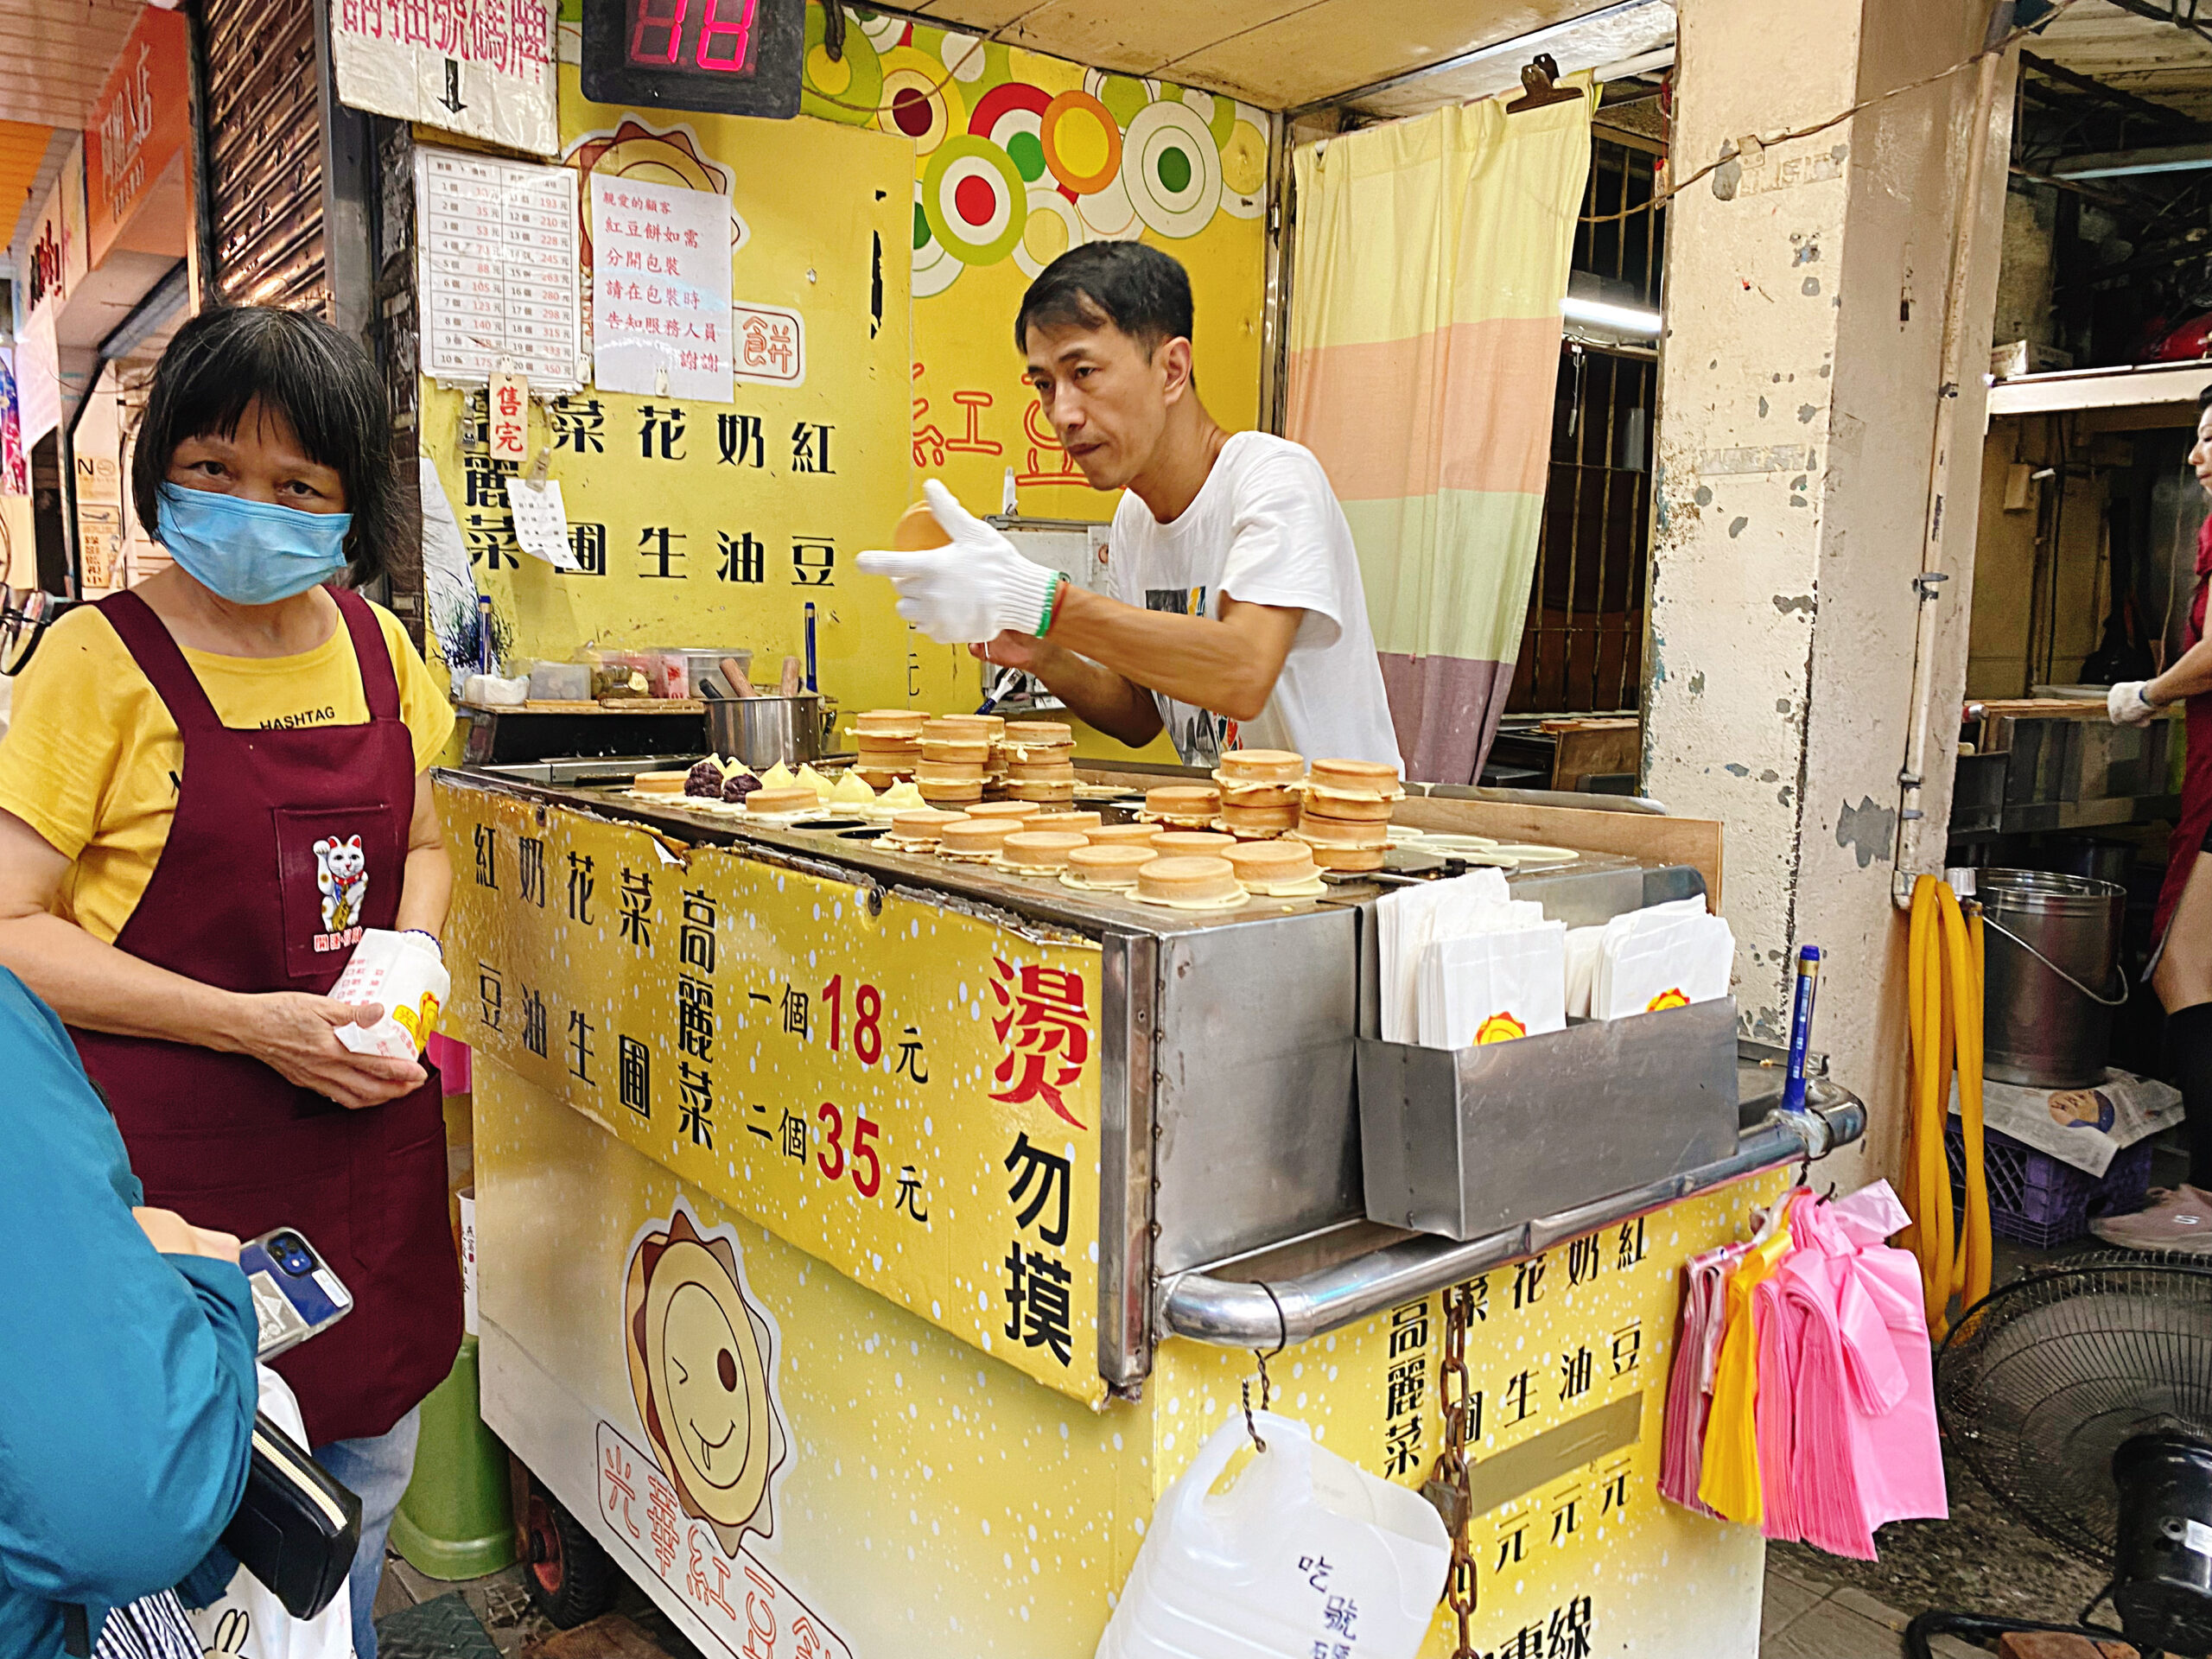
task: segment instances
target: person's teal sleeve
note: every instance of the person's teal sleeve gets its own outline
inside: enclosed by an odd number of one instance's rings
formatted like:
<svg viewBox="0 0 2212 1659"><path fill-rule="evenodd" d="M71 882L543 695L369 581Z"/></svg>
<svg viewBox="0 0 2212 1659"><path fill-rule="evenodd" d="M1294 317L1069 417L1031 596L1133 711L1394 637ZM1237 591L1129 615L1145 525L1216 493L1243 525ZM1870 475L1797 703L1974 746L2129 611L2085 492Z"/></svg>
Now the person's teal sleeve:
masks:
<svg viewBox="0 0 2212 1659"><path fill-rule="evenodd" d="M247 1475L257 1395L255 1318L244 1274L231 1262L158 1255L130 1212L142 1195L112 1119L90 1085L60 1022L10 974L0 976L0 1651L41 1651L38 1631L64 1603L111 1607L174 1585L202 1560L237 1510Z"/></svg>

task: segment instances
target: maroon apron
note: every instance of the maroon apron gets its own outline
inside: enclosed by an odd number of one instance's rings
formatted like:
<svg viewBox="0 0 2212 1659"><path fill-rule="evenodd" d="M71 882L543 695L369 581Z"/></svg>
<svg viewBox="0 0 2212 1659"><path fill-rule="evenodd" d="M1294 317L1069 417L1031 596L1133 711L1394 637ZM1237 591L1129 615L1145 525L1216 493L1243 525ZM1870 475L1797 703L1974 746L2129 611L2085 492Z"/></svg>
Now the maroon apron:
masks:
<svg viewBox="0 0 2212 1659"><path fill-rule="evenodd" d="M2188 697L2184 705L2185 757L2179 819L2169 840L2169 864L2155 911L2153 937L2161 944L2208 832L2212 832L2212 691ZM2203 639L2207 611L2208 576L2212 576L2212 518L2200 530L2195 570L2198 579L2183 639L2184 652Z"/></svg>
<svg viewBox="0 0 2212 1659"><path fill-rule="evenodd" d="M107 1094L149 1205L175 1210L192 1223L249 1238L283 1225L299 1228L355 1296L352 1313L274 1363L297 1395L311 1446L384 1433L448 1375L461 1337L461 1282L448 1211L446 1149L438 1080L382 1106L355 1111L289 1082L259 1059L181 1043L72 1030L88 1071ZM389 929L395 919L413 809L416 769L389 652L370 607L356 594L332 589L361 670L370 724L234 730L225 728L164 624L135 593L115 593L99 606L178 725L186 756L173 824L152 878L115 944L135 957L205 983L242 993L328 993L363 926Z"/></svg>

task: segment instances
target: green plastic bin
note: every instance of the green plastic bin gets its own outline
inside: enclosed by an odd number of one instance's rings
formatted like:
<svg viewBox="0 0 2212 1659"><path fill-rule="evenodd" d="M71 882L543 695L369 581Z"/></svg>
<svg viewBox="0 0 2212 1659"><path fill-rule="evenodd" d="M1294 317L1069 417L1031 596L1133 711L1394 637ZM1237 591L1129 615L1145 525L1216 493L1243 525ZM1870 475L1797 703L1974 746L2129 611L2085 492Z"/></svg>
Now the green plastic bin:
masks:
<svg viewBox="0 0 2212 1659"><path fill-rule="evenodd" d="M391 1543L418 1572L440 1581L470 1580L503 1569L515 1560L508 1452L482 1422L480 1414L479 1342L474 1335L465 1337L451 1373L423 1403L421 1433L414 1470L391 1529Z"/></svg>

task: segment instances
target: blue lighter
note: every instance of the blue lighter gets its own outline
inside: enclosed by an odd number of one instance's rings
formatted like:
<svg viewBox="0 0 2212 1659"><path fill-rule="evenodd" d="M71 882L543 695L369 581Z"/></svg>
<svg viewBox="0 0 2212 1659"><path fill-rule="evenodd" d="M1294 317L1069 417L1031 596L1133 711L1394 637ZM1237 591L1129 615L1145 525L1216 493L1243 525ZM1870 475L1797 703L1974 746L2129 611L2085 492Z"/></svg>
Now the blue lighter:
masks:
<svg viewBox="0 0 2212 1659"><path fill-rule="evenodd" d="M1797 960L1787 1071L1781 1104L1783 1110L1801 1111L1806 1109L1808 1050L1821 957L1821 947L1808 944L1802 947Z"/></svg>

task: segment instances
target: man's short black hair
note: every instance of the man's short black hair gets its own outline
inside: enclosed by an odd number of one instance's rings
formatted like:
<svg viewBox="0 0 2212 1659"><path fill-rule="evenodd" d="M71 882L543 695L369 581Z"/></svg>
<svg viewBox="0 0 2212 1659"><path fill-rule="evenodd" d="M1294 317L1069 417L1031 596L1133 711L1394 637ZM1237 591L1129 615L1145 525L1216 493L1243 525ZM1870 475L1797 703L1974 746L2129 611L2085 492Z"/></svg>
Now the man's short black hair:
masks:
<svg viewBox="0 0 2212 1659"><path fill-rule="evenodd" d="M1027 290L1014 326L1017 352L1027 352L1027 334L1032 326L1095 327L1109 323L1142 345L1147 357L1165 340L1191 335L1193 321L1192 292L1187 272L1179 262L1160 251L1138 242L1100 241L1081 245L1059 256L1038 276Z"/></svg>
<svg viewBox="0 0 2212 1659"><path fill-rule="evenodd" d="M359 587L390 572L412 516L394 461L390 408L382 380L363 346L308 312L251 306L208 310L180 328L156 369L133 458L130 488L140 522L152 536L159 524L159 493L177 447L188 439L213 435L232 439L251 401L285 416L308 458L339 473L353 520L345 543L353 585Z"/></svg>

